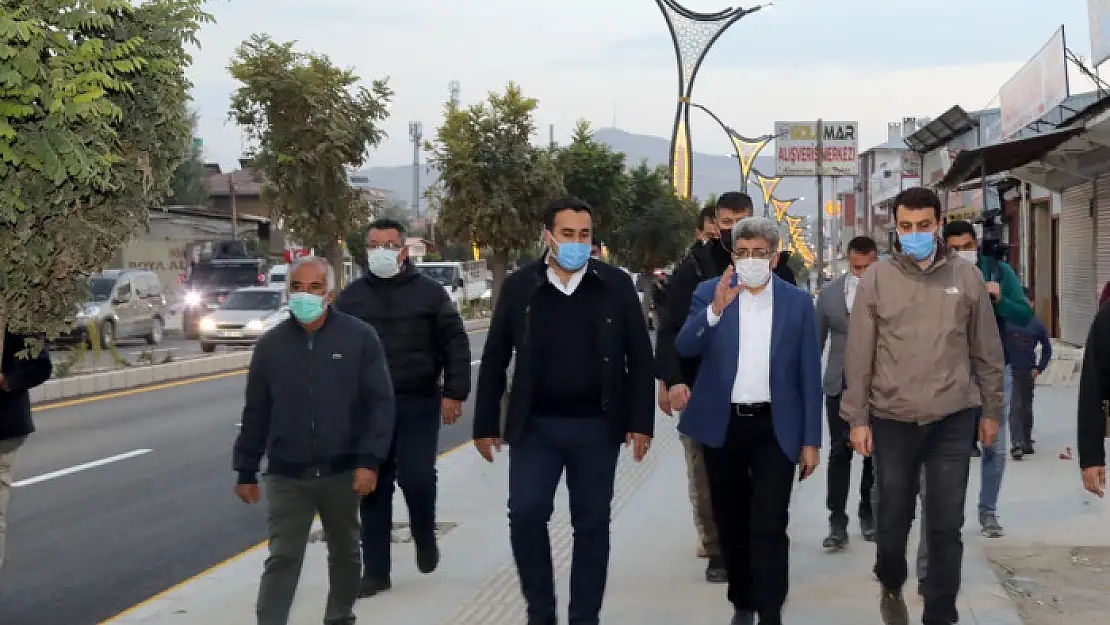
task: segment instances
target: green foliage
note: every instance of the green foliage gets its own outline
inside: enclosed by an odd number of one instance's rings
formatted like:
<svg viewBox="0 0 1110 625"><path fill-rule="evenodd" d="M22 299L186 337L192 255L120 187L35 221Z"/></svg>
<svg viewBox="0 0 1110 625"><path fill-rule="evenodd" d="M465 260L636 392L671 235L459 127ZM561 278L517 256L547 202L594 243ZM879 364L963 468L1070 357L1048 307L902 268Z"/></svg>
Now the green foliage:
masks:
<svg viewBox="0 0 1110 625"><path fill-rule="evenodd" d="M562 176L567 192L586 201L593 209L593 225L595 233L606 241L624 218L629 206L630 184L625 165L625 154L614 151L607 145L594 141L593 132L588 122L581 120L577 124L570 144L556 152L556 163Z"/></svg>
<svg viewBox="0 0 1110 625"><path fill-rule="evenodd" d="M710 194L706 199L700 206L700 210L709 209L716 210L717 198L716 194Z"/></svg>
<svg viewBox="0 0 1110 625"><path fill-rule="evenodd" d="M174 172L171 183L171 192L168 203L173 205L194 206L204 206L208 204L210 196L206 183L206 175L201 147L195 144L197 137L197 116L195 112L190 114L189 120L191 140L184 158Z"/></svg>
<svg viewBox="0 0 1110 625"><path fill-rule="evenodd" d="M0 330L54 334L64 329L86 294L80 275L100 270L146 220L149 209L167 197L173 172L185 156L189 140L187 67L192 60L185 47L193 43L200 26L211 19L202 9L205 0L149 0L137 4L126 0L42 0L0 4L0 294Z"/></svg>
<svg viewBox="0 0 1110 625"><path fill-rule="evenodd" d="M803 285L807 283L810 275L810 270L806 265L804 261L798 253L792 253L788 259L787 264L794 272L796 280L799 285Z"/></svg>
<svg viewBox="0 0 1110 625"><path fill-rule="evenodd" d="M493 295L496 302L511 253L527 246L538 238L542 225L543 210L548 202L565 191L550 150L533 147L531 138L535 131L534 114L538 101L523 96L518 86L510 82L503 94L491 93L486 102L466 108L447 105L443 124L437 130L435 138L425 147L430 151L429 164L438 174L439 184L429 191L429 198L438 211L437 232L460 244L473 244L490 251L494 283Z"/></svg>
<svg viewBox="0 0 1110 625"><path fill-rule="evenodd" d="M698 205L691 202L685 202L675 195L664 167L651 169L643 162L629 173L631 194L631 209L628 218L620 226L611 238L609 249L615 260L637 273L642 273L666 266L680 259L691 242Z"/></svg>
<svg viewBox="0 0 1110 625"><path fill-rule="evenodd" d="M336 67L327 56L295 51L293 43L278 43L266 35L256 33L238 47L228 69L240 85L231 98L231 117L244 128L257 147L250 155L255 168L264 175L263 198L271 207L273 219L283 219L286 228L301 245L322 249L338 273L342 271L339 239L363 226L373 210L362 194L348 184L348 170L362 166L369 149L378 146L386 135L379 125L388 117L388 106L393 94L386 79L374 80L369 88L357 86L361 79L352 71Z"/></svg>

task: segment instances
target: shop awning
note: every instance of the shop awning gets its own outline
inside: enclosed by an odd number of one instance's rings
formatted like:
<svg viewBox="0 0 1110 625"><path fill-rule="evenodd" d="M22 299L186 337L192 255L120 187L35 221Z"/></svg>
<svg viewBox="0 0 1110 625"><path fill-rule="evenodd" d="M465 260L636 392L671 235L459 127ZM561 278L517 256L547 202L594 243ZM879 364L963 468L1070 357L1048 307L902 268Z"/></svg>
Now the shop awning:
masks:
<svg viewBox="0 0 1110 625"><path fill-rule="evenodd" d="M1007 141L972 150L966 150L960 153L939 185L943 188L953 188L966 181L1011 170L1038 159L1055 149L1071 138L1083 132L1084 127L1075 127L1015 140Z"/></svg>

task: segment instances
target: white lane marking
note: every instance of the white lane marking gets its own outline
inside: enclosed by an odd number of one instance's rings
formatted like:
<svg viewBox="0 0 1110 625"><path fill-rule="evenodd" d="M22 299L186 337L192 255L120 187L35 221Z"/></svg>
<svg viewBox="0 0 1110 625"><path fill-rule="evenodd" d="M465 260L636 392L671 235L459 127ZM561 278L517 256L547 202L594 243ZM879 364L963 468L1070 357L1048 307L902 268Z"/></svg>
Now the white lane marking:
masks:
<svg viewBox="0 0 1110 625"><path fill-rule="evenodd" d="M80 472L86 470L99 467L124 460L151 453L153 449L139 449L71 467L14 482L12 488L24 487Z"/></svg>
<svg viewBox="0 0 1110 625"><path fill-rule="evenodd" d="M472 367L475 366L479 365L481 362L480 358L479 360L475 360L470 363Z"/></svg>

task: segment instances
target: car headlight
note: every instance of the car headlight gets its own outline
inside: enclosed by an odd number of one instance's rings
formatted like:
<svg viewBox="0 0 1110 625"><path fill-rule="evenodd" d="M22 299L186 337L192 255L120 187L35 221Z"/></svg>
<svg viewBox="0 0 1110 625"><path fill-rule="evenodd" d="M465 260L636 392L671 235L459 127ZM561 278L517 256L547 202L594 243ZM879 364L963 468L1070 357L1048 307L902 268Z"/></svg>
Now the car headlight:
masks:
<svg viewBox="0 0 1110 625"><path fill-rule="evenodd" d="M266 327L263 321L259 319L252 319L247 323L246 328L251 331L261 331Z"/></svg>
<svg viewBox="0 0 1110 625"><path fill-rule="evenodd" d="M216 323L210 318L206 317L199 322L199 328L201 331L208 332L214 331L216 328Z"/></svg>
<svg viewBox="0 0 1110 625"><path fill-rule="evenodd" d="M184 303L188 306L195 306L200 304L202 300L201 294L195 291L191 291L185 294Z"/></svg>

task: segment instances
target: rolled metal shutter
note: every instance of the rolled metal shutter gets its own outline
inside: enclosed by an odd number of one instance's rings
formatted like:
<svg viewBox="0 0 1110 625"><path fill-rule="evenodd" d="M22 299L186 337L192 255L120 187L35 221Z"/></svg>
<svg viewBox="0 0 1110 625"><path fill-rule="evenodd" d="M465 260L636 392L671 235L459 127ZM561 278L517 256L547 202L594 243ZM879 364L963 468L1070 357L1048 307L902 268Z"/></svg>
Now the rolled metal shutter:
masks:
<svg viewBox="0 0 1110 625"><path fill-rule="evenodd" d="M1095 221L1090 212L1094 183L1085 183L1064 190L1058 230L1059 241L1058 284L1061 340L1076 345L1083 345L1096 308L1096 273L1094 247Z"/></svg>
<svg viewBox="0 0 1110 625"><path fill-rule="evenodd" d="M1110 176L1103 176L1098 182L1096 197L1096 247L1097 269L1096 282L1094 291L1097 305L1097 297L1104 285L1110 281Z"/></svg>

